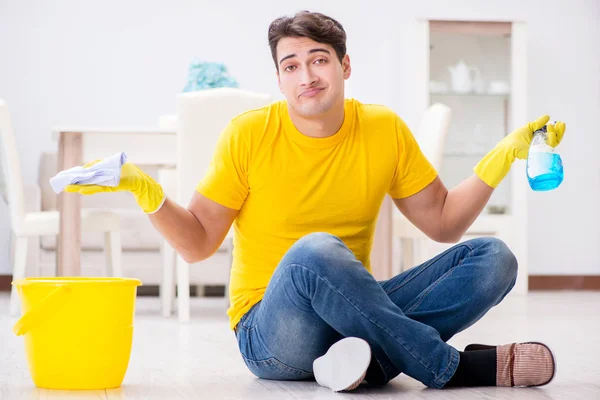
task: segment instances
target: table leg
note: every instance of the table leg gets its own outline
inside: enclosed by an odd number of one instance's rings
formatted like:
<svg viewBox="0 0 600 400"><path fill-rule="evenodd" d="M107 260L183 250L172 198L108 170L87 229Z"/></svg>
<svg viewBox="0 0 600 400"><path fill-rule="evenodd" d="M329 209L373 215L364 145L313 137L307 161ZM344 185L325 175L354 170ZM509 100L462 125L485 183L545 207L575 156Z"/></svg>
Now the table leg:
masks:
<svg viewBox="0 0 600 400"><path fill-rule="evenodd" d="M81 276L80 254L81 240L81 199L79 194L75 194L63 192L58 197L58 210L60 214L60 229L58 237L56 250L57 272L58 276ZM82 151L82 134L74 132L61 132L59 143L58 171L81 165Z"/></svg>
<svg viewBox="0 0 600 400"><path fill-rule="evenodd" d="M374 239L373 247L371 253L371 269L376 280L383 280L391 278L392 264L392 247L393 225L392 221L393 213L393 203L390 197L386 196L383 202L378 219Z"/></svg>

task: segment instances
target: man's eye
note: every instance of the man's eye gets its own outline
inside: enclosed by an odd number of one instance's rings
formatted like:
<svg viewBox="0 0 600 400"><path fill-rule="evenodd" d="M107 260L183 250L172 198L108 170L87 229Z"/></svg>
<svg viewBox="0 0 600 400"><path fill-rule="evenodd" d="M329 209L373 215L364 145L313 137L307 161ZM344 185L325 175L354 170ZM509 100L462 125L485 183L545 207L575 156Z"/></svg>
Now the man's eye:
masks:
<svg viewBox="0 0 600 400"><path fill-rule="evenodd" d="M319 59L315 61L315 62L320 64L325 63L328 61L325 59Z"/></svg>
<svg viewBox="0 0 600 400"><path fill-rule="evenodd" d="M286 69L283 70L290 72L296 67L294 65L290 65L284 68Z"/></svg>

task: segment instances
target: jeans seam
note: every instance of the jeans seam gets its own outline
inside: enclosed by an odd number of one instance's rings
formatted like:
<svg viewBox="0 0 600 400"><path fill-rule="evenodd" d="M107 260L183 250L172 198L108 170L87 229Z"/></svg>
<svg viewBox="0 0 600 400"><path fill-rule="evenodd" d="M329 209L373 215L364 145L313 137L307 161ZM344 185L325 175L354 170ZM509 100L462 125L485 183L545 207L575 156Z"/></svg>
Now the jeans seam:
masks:
<svg viewBox="0 0 600 400"><path fill-rule="evenodd" d="M453 364L453 360L455 360L457 356L456 355L457 352L452 352L452 350L450 350L451 355L448 363L445 369L440 375L440 376L435 378L434 382L436 382L439 386L443 387L449 380L452 376L448 377L445 382L439 382L439 378L444 378L448 370L451 366ZM459 361L458 359L457 363L457 365Z"/></svg>
<svg viewBox="0 0 600 400"><path fill-rule="evenodd" d="M396 377L399 373L399 370L397 373L392 369L397 367L393 366L392 368L388 363L382 363L376 356L372 358L374 358L382 372L384 376L384 382L387 383L392 379L391 376L394 373L396 373Z"/></svg>
<svg viewBox="0 0 600 400"><path fill-rule="evenodd" d="M473 250L471 250L457 265L453 267L439 278L427 288L426 292L420 296L419 300L411 307L405 312L408 313L415 311L421 304L430 293L445 279L464 263L465 260L473 255Z"/></svg>
<svg viewBox="0 0 600 400"><path fill-rule="evenodd" d="M314 274L318 279L326 283L333 291L337 293L349 304L364 317L370 322L377 327L387 334L399 344L421 365L428 371L433 374L434 380L438 380L439 376L432 372L430 368L426 365L418 358L395 336L386 329L371 319L366 315L353 303L346 297L334 286L325 278L320 276L309 268L303 265L295 263L287 264L285 267L296 266L304 269L310 273Z"/></svg>
<svg viewBox="0 0 600 400"><path fill-rule="evenodd" d="M404 281L397 286L386 292L389 295L401 288L423 273L428 269L438 260L448 253L453 248L448 249L432 259L428 261L428 263L416 274L410 278ZM473 248L470 244L466 243L460 243L460 247L467 247L470 251L469 255L473 252Z"/></svg>
<svg viewBox="0 0 600 400"><path fill-rule="evenodd" d="M248 357L244 356L247 361L253 363L263 363L272 365L292 373L301 374L307 374L312 375L312 372L290 366L276 358L272 356L265 359L258 360L254 360Z"/></svg>

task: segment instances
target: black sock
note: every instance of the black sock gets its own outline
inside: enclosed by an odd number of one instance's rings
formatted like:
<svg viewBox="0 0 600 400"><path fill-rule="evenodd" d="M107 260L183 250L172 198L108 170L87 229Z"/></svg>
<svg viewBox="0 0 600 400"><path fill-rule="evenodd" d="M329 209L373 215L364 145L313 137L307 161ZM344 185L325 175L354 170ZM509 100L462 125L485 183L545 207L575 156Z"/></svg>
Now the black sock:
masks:
<svg viewBox="0 0 600 400"><path fill-rule="evenodd" d="M444 387L457 387L480 386L496 386L496 348L486 350L476 350L465 352L460 352L460 360L456 372Z"/></svg>

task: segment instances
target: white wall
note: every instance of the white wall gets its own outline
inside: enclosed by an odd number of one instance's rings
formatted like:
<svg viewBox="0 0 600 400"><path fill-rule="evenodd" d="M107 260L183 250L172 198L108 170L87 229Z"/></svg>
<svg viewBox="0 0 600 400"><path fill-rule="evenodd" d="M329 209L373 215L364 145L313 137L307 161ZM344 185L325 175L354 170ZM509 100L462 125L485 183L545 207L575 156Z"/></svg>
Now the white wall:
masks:
<svg viewBox="0 0 600 400"><path fill-rule="evenodd" d="M181 91L185 83L188 63L195 57L225 62L244 88L269 92L279 97L266 37L268 24L276 17L306 8L332 15L344 25L348 34L348 48L353 64L353 76L347 84L347 94L363 101L383 103L392 107L415 129L420 117L411 99L413 66L407 56L412 44L410 24L418 17L473 19L519 19L529 24L529 114L532 119L545 112L568 123L567 135L561 147L566 177L561 188L549 193L531 193L529 208L530 270L532 274L600 274L600 169L597 154L600 149L597 116L600 106L599 57L600 41L600 4L597 0L475 1L460 0L383 1L379 0L332 2L315 1L287 2L264 0L227 2L174 0L169 2L140 0L91 2L72 0L51 1L0 0L0 95L6 99L12 113L26 183L36 182L39 153L57 149L50 135L51 125L154 125L158 117L175 111L175 95ZM0 269L6 271L6 261L0 258ZM0 224L4 230L9 220L3 219Z"/></svg>

